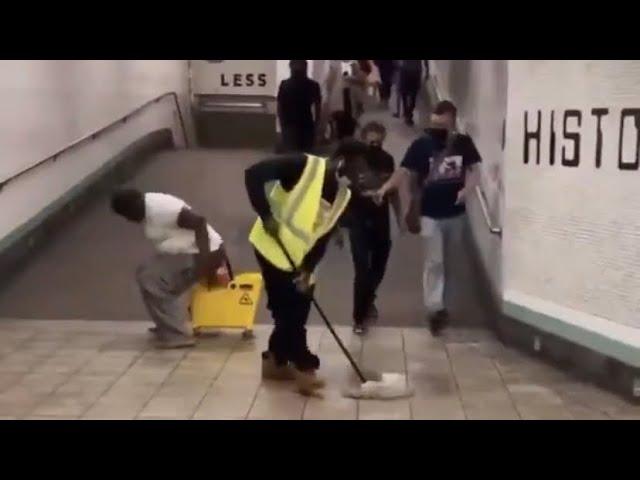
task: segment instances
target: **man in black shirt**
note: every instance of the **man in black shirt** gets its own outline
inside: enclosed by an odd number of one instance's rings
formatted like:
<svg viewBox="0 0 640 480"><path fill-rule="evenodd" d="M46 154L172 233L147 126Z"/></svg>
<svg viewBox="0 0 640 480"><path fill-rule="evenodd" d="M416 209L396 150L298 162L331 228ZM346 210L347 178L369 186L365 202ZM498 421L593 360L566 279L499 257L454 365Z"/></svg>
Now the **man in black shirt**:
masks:
<svg viewBox="0 0 640 480"><path fill-rule="evenodd" d="M391 89L393 81L394 69L394 60L374 60L374 62L377 67L379 71L381 83L380 90L380 94L381 100L386 109L388 105L391 94Z"/></svg>
<svg viewBox="0 0 640 480"><path fill-rule="evenodd" d="M444 305L444 292L448 285L449 279L445 276L444 259L444 246L461 245L461 238L466 219L465 203L479 182L479 165L481 158L470 136L455 132L457 109L451 101L441 101L435 108L431 118L431 127L426 130L424 135L415 140L408 149L398 171L377 193L377 200L383 198L386 193L393 191L402 183L402 175L410 175L411 181L421 188L420 223L420 234L424 238L425 256L423 276L424 301L432 334L437 336L448 321L448 314Z"/></svg>
<svg viewBox="0 0 640 480"><path fill-rule="evenodd" d="M369 195L354 193L348 212L343 223L348 229L355 274L354 285L354 305L353 309L354 333L361 334L366 332L367 320L374 320L379 316L375 304L376 292L384 276L391 247L389 212L389 205L386 199L378 206ZM385 126L376 122L370 122L364 126L361 134L363 139L369 146L367 161L370 173L369 178L363 178L364 192L375 191L390 178L394 171L394 158L382 148L386 133ZM394 194L393 199L397 198Z"/></svg>
<svg viewBox="0 0 640 480"><path fill-rule="evenodd" d="M306 323L310 310L313 287L311 276L324 254L333 229L318 239L302 260L297 272L287 271L277 267L256 248L255 252L263 277L268 300L268 307L276 324L269 340L268 351L263 353L263 377L273 379L295 379L301 391L307 394L323 386L323 382L314 375L319 366L319 358L308 350L306 335ZM267 233L273 237L278 237L279 223L275 220L265 186L277 181L285 192L290 192L296 187L309 160L306 154L292 154L264 160L248 168L245 173L245 184L251 204L261 219ZM322 189L322 199L330 204L336 201L340 181L349 181L352 193L360 189L356 172L362 172L367 170L365 156L369 148L361 143L352 141L341 144L328 161Z"/></svg>
<svg viewBox="0 0 640 480"><path fill-rule="evenodd" d="M280 83L277 97L278 113L281 129L283 145L288 152L307 152L313 147L316 127L321 115L321 92L319 83L307 77L307 60L290 60L291 77Z"/></svg>
<svg viewBox="0 0 640 480"><path fill-rule="evenodd" d="M417 96L420 89L422 77L422 61L418 60L401 60L399 85L402 102L402 107L404 114L406 124L410 126L414 125L413 117Z"/></svg>

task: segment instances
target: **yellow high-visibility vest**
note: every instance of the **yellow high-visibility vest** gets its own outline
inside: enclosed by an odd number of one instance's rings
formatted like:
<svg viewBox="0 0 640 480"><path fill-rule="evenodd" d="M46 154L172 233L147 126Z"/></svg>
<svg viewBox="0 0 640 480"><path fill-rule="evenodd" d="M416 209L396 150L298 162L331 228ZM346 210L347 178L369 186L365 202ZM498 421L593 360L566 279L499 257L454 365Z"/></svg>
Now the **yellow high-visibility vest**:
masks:
<svg viewBox="0 0 640 480"><path fill-rule="evenodd" d="M321 198L328 160L308 154L306 165L297 184L288 192L283 189L279 182L272 188L268 197L272 215L279 225L279 237L294 263L296 268L299 268L306 255L313 247L319 238L325 235L333 228L349 202L351 195L350 189L345 185L340 184L336 197L332 204ZM291 265L278 243L265 231L261 218L258 218L249 234L249 241L272 265L284 271L293 271Z"/></svg>

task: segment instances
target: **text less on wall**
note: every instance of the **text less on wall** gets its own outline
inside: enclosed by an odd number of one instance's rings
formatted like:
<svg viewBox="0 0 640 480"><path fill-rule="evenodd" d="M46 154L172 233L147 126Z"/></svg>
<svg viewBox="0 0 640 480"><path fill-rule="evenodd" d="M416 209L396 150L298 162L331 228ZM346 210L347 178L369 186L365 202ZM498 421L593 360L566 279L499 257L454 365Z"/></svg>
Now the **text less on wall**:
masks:
<svg viewBox="0 0 640 480"><path fill-rule="evenodd" d="M589 164L599 169L602 165L602 151L604 142L613 141L617 143L617 165L619 170L640 170L640 108L625 108L620 111L617 134L617 138L604 138L602 126L602 119L611 113L609 108L593 108L589 111L570 109L557 111L552 109L547 115L540 110L532 112L524 111L523 160L525 164L534 164L531 155L533 145L536 149L535 164L541 165L542 141L543 135L548 132L549 143L548 156L545 163L554 166L557 159L559 165L566 167L576 167ZM582 158L581 153L583 145L583 134L587 128L595 128L594 158ZM631 144L630 135L626 135L626 129L632 129L636 140ZM556 159L558 142L563 142L559 157ZM634 153L630 160L630 154L624 155L624 151Z"/></svg>

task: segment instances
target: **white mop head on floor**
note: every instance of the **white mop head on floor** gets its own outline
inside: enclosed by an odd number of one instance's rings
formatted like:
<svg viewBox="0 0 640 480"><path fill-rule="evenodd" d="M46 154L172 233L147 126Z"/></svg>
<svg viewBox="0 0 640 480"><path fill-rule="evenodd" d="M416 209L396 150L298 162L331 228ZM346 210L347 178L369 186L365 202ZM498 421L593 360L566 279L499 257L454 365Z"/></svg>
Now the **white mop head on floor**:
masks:
<svg viewBox="0 0 640 480"><path fill-rule="evenodd" d="M370 380L355 387L346 390L343 394L345 397L359 399L378 399L382 400L403 398L412 396L414 392L412 387L409 386L405 375L397 373L382 373L380 380Z"/></svg>

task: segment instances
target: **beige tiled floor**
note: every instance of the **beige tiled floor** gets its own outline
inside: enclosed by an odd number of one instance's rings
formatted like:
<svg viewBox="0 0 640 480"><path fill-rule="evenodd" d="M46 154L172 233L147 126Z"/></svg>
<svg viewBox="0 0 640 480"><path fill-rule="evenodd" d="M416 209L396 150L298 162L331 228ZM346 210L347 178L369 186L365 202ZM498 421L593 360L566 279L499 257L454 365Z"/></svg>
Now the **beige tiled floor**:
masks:
<svg viewBox="0 0 640 480"><path fill-rule="evenodd" d="M146 322L16 321L0 321L0 419L409 419L640 419L640 407L631 405L615 395L578 381L551 367L501 345L490 336L453 329L442 339L434 339L422 328L375 328L363 339L353 336L347 327L339 327L338 332L354 356L369 370L407 372L416 392L412 398L391 401L355 400L343 398L342 388L356 380L338 347L324 327L310 327L309 340L313 350L319 350L322 362L322 374L329 380L323 398L304 398L288 383L262 382L260 378L260 354L268 338L269 326L257 326L255 340L245 341L235 332L225 332L217 337L201 339L194 350L158 351L149 348Z"/></svg>

